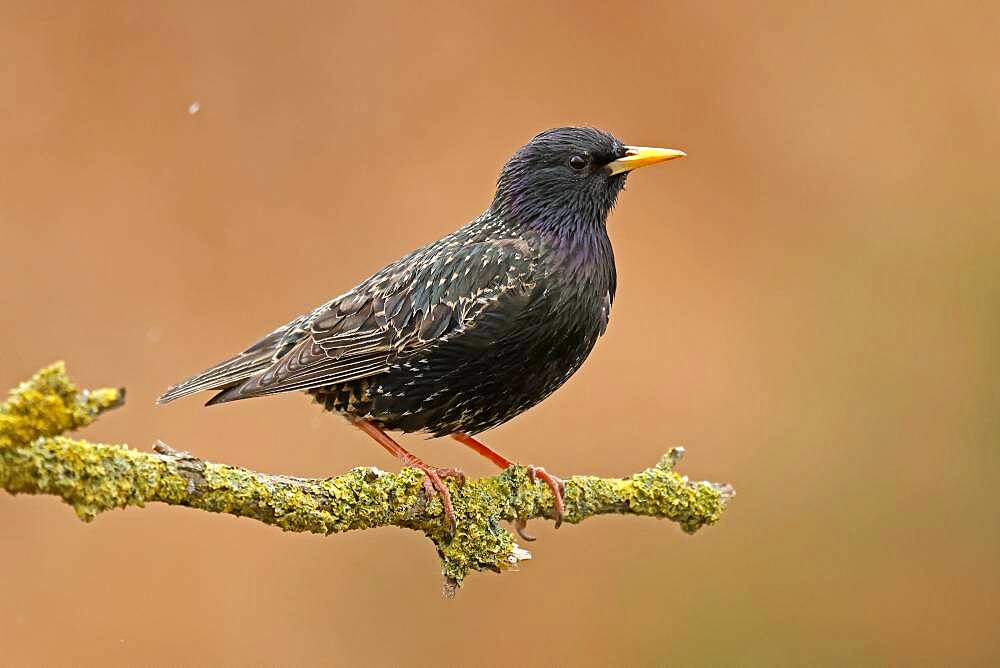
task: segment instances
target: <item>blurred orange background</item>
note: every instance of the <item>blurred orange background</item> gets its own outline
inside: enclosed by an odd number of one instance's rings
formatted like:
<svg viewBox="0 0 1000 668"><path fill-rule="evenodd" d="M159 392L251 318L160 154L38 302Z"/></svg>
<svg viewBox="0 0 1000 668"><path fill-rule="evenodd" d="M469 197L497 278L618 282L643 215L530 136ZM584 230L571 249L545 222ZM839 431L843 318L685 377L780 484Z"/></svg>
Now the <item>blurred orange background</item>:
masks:
<svg viewBox="0 0 1000 668"><path fill-rule="evenodd" d="M212 460L294 475L327 476L361 465L396 466L366 437L297 394L203 409L197 399L154 408L160 391L351 286L383 264L467 222L489 203L497 170L514 150L544 128L569 124L600 126L628 143L681 147L690 158L634 174L609 222L619 267L619 290L610 328L581 372L545 403L483 438L501 452L560 474L624 475L651 465L673 444L687 446L684 474L733 483L739 495L720 523L693 536L648 518L604 517L560 529L534 521L533 559L512 575L472 575L455 601L441 598L436 555L421 535L392 529L328 537L293 535L245 520L162 506L110 513L85 526L54 498L0 496L0 651L7 665L511 665L841 665L986 664L999 661L1000 529L995 489L1000 480L1000 231L997 159L1000 154L1000 7L991 3L606 3L98 3L0 3L0 314L6 339L0 358L0 388L12 387L44 364L63 358L81 386L127 385L130 403L82 433L88 438L148 449L155 438ZM454 443L410 437L403 442L431 462L492 475L488 464Z"/></svg>

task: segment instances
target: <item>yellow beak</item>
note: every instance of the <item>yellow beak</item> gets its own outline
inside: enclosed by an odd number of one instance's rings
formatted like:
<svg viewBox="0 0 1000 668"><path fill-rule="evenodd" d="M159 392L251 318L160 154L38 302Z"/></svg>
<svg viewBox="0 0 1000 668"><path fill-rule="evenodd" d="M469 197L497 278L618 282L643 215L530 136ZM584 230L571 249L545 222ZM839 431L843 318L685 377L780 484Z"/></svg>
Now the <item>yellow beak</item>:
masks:
<svg viewBox="0 0 1000 668"><path fill-rule="evenodd" d="M626 146L626 155L605 165L612 175L633 170L642 167L686 156L683 151L672 149L657 148L634 146Z"/></svg>

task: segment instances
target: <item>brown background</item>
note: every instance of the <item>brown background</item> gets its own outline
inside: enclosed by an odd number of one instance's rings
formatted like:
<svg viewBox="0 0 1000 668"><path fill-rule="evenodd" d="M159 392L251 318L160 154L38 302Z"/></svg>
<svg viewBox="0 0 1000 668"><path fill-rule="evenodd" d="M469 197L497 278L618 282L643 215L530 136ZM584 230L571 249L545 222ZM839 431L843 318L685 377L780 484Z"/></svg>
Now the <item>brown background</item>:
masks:
<svg viewBox="0 0 1000 668"><path fill-rule="evenodd" d="M344 290L389 260L466 222L488 203L497 169L515 149L544 127L592 123L628 142L684 148L690 158L635 174L610 221L621 281L611 328L579 375L543 405L486 436L501 452L559 473L627 474L651 464L672 444L688 447L684 473L735 483L738 500L720 524L690 538L670 524L610 516L556 531L536 521L534 559L517 574L472 577L455 601L442 600L434 552L417 534L388 530L326 538L283 534L249 521L159 506L108 514L85 526L55 499L0 496L0 649L7 664L483 664L983 664L1000 660L997 503L1000 370L1000 191L996 174L1000 145L1000 11L989 3L905 3L878 8L866 3L611 3L445 4L6 2L0 5L0 317L4 331L0 386L7 388L59 357L84 386L127 384L130 404L86 431L87 437L146 448L157 438L211 459L292 475L328 475L359 465L394 466L373 443L296 395L205 410L197 399L157 408L151 402L167 385L241 348L275 326ZM489 466L452 443L405 441L430 461L485 475Z"/></svg>

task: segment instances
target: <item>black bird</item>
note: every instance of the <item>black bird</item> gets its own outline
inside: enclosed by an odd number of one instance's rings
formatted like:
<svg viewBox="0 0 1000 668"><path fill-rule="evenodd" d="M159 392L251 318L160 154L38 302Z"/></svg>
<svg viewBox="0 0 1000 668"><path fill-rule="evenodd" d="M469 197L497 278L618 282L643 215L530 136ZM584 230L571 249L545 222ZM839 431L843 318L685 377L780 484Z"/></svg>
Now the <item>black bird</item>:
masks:
<svg viewBox="0 0 1000 668"><path fill-rule="evenodd" d="M349 291L282 326L242 352L169 389L157 401L161 404L202 390L221 390L206 405L290 391L307 391L328 410L342 414L400 460L425 472L425 483L437 491L452 527L456 523L449 493L441 476L462 476L460 471L431 467L401 447L385 431L427 432L435 436L451 436L505 469L513 463L472 437L507 421L546 398L580 367L608 325L616 285L616 268L605 223L630 170L686 155L678 150L627 146L608 134L592 128L566 127L544 131L515 153L500 172L494 200L483 214L462 228L391 263ZM562 480L532 466L533 477L549 485L554 495L557 527L562 515Z"/></svg>

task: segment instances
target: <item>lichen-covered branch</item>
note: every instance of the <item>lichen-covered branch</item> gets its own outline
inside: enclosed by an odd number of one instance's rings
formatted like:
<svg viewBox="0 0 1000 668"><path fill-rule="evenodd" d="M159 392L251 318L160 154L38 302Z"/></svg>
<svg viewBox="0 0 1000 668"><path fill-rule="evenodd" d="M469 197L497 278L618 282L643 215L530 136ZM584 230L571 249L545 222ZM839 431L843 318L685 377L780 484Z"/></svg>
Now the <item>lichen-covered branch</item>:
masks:
<svg viewBox="0 0 1000 668"><path fill-rule="evenodd" d="M409 469L397 474L361 467L334 478L310 479L262 473L206 461L157 443L153 452L141 452L125 446L97 444L66 437L64 433L90 424L103 411L123 404L124 390L77 391L59 362L13 390L8 401L0 405L0 487L12 493L56 495L71 505L82 520L90 521L102 511L157 502L246 517L290 531L326 534L394 525L423 532L437 547L447 585L453 592L470 570L500 571L530 557L500 522L553 517L553 498L545 485L531 483L525 468L514 467L496 476L449 485L459 526L452 532L446 527L439 499L424 494L421 472ZM621 480L579 475L566 480L564 523L577 523L592 516L614 513L641 515L672 520L689 533L718 520L733 492L729 486L688 480L673 470L683 450L673 449L655 466Z"/></svg>

